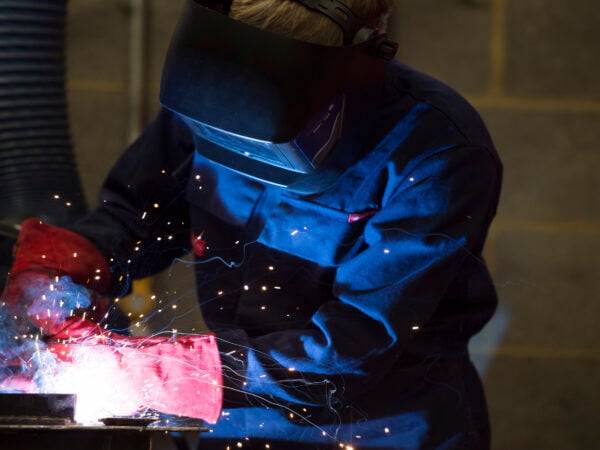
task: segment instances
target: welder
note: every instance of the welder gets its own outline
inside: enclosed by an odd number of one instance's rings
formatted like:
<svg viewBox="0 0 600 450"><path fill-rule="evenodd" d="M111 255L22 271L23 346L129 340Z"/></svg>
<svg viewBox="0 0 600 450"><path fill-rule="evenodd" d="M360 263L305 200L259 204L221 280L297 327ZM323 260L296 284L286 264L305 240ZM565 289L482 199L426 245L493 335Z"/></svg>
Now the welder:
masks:
<svg viewBox="0 0 600 450"><path fill-rule="evenodd" d="M132 400L166 413L202 418L211 424L212 432L202 437L203 448L338 449L489 449L489 427L483 390L466 348L469 340L491 317L497 304L495 291L481 253L489 226L495 214L501 183L501 164L482 119L462 97L447 86L394 59L397 45L384 34L392 0L189 0L166 57L161 86L161 112L110 171L99 195L99 206L84 218L61 229L34 218L24 221L15 250L15 260L3 301L43 334L52 351L68 361L83 347L118 358L123 377L108 382L153 387ZM128 291L132 280L155 274L190 252L195 254L196 286L202 313L210 332L200 335L150 339L144 343L109 329L105 321L114 300ZM40 296L31 285L57 286L59 281L84 286L95 294L73 317L47 301L47 315L31 307Z"/></svg>

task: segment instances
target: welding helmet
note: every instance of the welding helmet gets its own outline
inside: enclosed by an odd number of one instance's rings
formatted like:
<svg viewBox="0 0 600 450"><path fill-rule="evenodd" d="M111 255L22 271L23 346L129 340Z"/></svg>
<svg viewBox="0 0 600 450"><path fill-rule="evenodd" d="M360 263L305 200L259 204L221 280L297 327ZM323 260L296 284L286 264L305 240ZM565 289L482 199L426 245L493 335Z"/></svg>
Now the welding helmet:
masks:
<svg viewBox="0 0 600 450"><path fill-rule="evenodd" d="M214 162L255 179L305 193L322 191L332 185L360 155L373 121L375 104L382 89L385 64L394 56L397 45L370 28L346 6L338 0L295 0L307 7L327 15L343 29L344 46L321 45L295 39L258 28L227 17L232 1L188 0L168 50L161 80L161 105L181 116L194 133L196 151Z"/></svg>

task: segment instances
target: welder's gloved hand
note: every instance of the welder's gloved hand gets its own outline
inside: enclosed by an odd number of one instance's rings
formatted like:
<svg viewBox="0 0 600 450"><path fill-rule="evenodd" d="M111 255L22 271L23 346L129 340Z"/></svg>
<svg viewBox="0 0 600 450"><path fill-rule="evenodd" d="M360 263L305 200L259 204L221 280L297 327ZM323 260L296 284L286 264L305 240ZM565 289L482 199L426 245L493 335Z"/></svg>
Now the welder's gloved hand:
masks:
<svg viewBox="0 0 600 450"><path fill-rule="evenodd" d="M98 249L86 238L68 230L47 224L37 219L28 219L23 222L15 247L14 261L7 284L2 295L2 304L6 314L15 318L17 329L25 331L32 325L40 329L42 334L51 335L59 331L67 317L73 314L85 315L89 320L101 321L109 308L109 301L100 295L108 290L110 282L110 270L104 257Z"/></svg>
<svg viewBox="0 0 600 450"><path fill-rule="evenodd" d="M202 419L215 424L222 406L222 379L220 358L215 336L210 334L163 337L132 337L104 331L94 323L77 318L69 318L64 329L48 341L48 350L57 356L59 361L46 377L51 385L42 386L45 390L59 392L65 387L78 394L78 409L100 410L113 415L130 415L150 408L164 413Z"/></svg>

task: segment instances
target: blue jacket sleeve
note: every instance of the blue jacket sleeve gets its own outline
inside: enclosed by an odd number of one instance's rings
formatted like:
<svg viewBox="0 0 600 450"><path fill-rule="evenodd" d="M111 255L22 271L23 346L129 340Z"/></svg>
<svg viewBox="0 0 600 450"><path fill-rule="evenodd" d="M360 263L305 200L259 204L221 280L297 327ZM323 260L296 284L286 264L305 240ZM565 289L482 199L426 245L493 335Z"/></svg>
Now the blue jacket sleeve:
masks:
<svg viewBox="0 0 600 450"><path fill-rule="evenodd" d="M126 151L112 168L99 192L98 206L82 219L68 228L89 238L109 260L113 274L115 295L120 295L132 278L143 278L164 269L173 259L189 250L189 215L184 193L193 145L186 127L169 112L162 110L154 121Z"/></svg>
<svg viewBox="0 0 600 450"><path fill-rule="evenodd" d="M361 249L338 265L330 298L325 300L303 329L292 329L252 338L240 331L220 335L225 377L230 389L229 397L238 401L241 393L246 401L261 398L310 405L330 405L333 393L350 397L363 394L375 385L401 355L413 352L414 345L422 345L428 333L437 334L446 330L449 340L461 341L466 346L468 335L460 335L471 315L476 317L483 305L477 305L479 293L469 293L469 286L464 289L464 296L473 296L471 304L449 296L449 288L459 280L487 275L481 252L489 224L495 212L501 176L498 160L484 148L464 146L437 151L399 170L391 161L387 169L389 182L381 208L365 225ZM442 324L433 319L440 316Z"/></svg>

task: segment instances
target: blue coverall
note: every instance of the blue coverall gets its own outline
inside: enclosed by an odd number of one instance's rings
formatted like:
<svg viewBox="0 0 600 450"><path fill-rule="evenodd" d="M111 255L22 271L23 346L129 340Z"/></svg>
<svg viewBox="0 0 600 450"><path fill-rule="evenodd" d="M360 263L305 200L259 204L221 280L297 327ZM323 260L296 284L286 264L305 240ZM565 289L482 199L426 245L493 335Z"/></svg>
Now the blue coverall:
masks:
<svg viewBox="0 0 600 450"><path fill-rule="evenodd" d="M497 302L494 288L481 254L487 231L496 210L501 185L501 165L486 128L473 108L448 86L394 60L386 69L385 100L379 109L371 143L358 162L347 169L336 184L320 194L302 195L251 179L209 161L195 152L191 132L175 114L164 110L114 166L101 190L98 208L69 228L90 238L111 261L118 293L130 279L144 277L163 269L192 249L191 240L201 238L208 248L196 258L197 294L205 321L219 339L225 386L223 415L211 432L202 437L203 448L244 448L325 449L349 446L358 449L489 449L489 425L482 386L467 353L467 341L491 318Z"/></svg>

